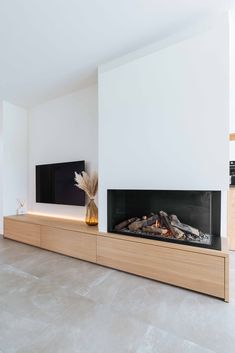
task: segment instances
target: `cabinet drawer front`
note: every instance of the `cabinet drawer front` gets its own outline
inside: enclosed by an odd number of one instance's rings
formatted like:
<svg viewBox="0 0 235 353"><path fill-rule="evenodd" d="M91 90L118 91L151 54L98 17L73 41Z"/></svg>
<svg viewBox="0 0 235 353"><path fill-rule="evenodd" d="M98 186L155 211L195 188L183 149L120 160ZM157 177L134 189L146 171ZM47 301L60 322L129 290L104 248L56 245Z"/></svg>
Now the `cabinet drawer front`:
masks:
<svg viewBox="0 0 235 353"><path fill-rule="evenodd" d="M70 231L62 229L45 226L41 226L41 247L46 249L70 256L81 259L93 262L96 262L96 235L85 234L78 232Z"/></svg>
<svg viewBox="0 0 235 353"><path fill-rule="evenodd" d="M153 246L146 244L129 241L114 239L103 236L97 238L97 262L100 264L157 280L212 295L217 297L224 298L225 292L225 282L224 275L225 267L224 258L194 252L175 249L159 246Z"/></svg>
<svg viewBox="0 0 235 353"><path fill-rule="evenodd" d="M22 242L28 244L38 246L40 246L40 225L30 224L32 223L26 223L21 221L17 221L5 219L4 222L4 237Z"/></svg>

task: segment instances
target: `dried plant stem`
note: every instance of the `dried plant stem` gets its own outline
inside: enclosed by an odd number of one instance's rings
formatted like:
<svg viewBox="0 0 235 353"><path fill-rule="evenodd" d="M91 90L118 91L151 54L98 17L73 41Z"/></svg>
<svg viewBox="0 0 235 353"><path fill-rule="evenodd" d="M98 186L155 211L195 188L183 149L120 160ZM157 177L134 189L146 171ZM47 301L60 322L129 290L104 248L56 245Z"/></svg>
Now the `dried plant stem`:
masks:
<svg viewBox="0 0 235 353"><path fill-rule="evenodd" d="M75 172L75 186L85 191L85 192L88 196L90 199L94 199L97 193L98 189L98 178L97 173L92 173L94 174L90 177L84 170L81 174L77 174L79 173Z"/></svg>

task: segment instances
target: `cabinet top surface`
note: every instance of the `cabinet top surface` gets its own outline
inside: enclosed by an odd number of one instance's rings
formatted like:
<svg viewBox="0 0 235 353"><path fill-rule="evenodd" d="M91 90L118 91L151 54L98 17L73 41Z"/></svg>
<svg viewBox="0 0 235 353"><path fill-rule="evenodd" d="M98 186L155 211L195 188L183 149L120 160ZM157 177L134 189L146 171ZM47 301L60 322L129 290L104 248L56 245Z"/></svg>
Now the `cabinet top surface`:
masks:
<svg viewBox="0 0 235 353"><path fill-rule="evenodd" d="M78 220L74 220L56 217L43 216L39 215L29 214L26 214L22 215L18 215L8 216L4 218L7 219L21 222L37 224L39 225L52 227L78 231L90 234L95 234L95 236L98 232L98 227L96 226L88 226L85 222Z"/></svg>

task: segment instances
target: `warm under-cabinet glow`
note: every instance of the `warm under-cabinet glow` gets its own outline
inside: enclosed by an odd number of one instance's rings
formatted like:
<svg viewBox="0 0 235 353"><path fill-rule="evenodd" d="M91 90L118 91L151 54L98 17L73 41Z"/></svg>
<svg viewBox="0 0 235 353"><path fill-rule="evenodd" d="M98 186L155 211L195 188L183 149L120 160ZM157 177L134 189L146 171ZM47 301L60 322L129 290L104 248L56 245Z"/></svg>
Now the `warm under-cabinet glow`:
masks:
<svg viewBox="0 0 235 353"><path fill-rule="evenodd" d="M26 213L28 213L28 214L40 216L44 216L54 218L66 219L69 220L80 221L84 222L86 220L76 217L70 217L62 215L54 214L41 213L37 212L30 211Z"/></svg>

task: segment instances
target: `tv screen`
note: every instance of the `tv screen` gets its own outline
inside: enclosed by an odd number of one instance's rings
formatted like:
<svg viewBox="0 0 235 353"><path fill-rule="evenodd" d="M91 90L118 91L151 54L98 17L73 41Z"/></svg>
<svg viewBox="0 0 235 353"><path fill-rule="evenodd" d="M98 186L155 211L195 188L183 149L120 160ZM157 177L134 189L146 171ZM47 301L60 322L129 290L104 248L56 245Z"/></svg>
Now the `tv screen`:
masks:
<svg viewBox="0 0 235 353"><path fill-rule="evenodd" d="M85 192L79 189L75 185L74 176L74 172L80 173L85 170L85 161L78 161L76 162L71 162L51 164L41 165L36 165L36 202L41 203L59 204L70 205L85 206Z"/></svg>

